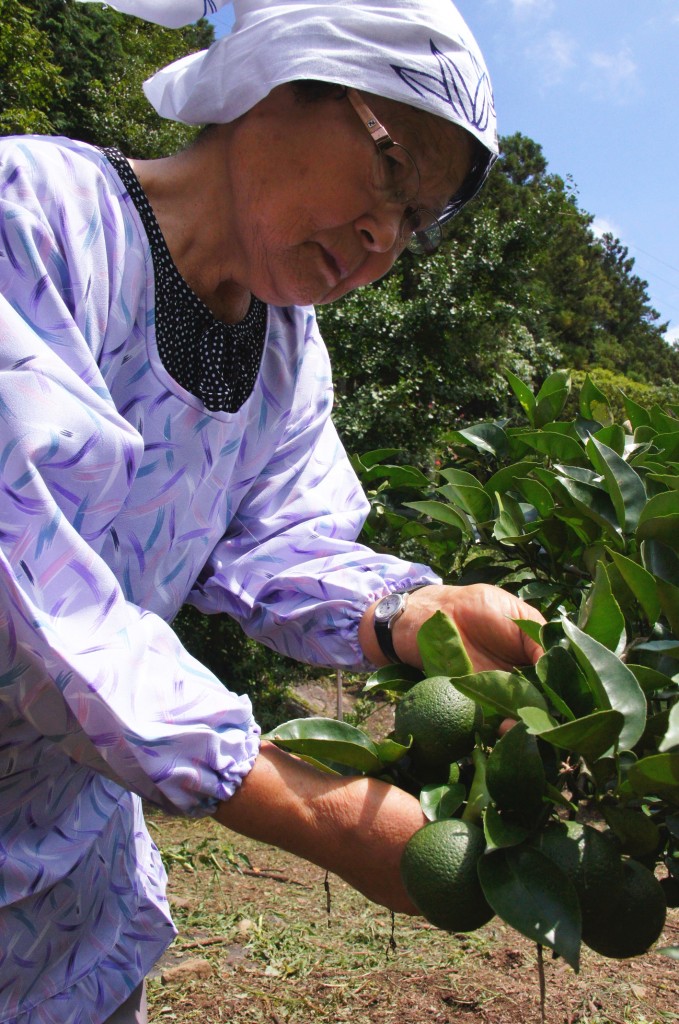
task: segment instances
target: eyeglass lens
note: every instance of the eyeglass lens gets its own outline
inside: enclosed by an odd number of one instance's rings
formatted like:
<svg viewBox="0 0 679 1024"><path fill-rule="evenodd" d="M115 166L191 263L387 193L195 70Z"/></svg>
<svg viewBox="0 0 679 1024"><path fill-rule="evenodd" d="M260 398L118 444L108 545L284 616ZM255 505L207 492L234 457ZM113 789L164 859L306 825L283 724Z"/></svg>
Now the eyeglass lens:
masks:
<svg viewBox="0 0 679 1024"><path fill-rule="evenodd" d="M426 208L416 205L420 187L420 176L417 164L407 149L392 140L387 131L364 102L356 90L347 88L347 97L372 137L376 147L373 177L373 185L389 202L408 208L404 212L400 233L400 242L413 253L418 255L434 253L442 241L442 227L435 214Z"/></svg>

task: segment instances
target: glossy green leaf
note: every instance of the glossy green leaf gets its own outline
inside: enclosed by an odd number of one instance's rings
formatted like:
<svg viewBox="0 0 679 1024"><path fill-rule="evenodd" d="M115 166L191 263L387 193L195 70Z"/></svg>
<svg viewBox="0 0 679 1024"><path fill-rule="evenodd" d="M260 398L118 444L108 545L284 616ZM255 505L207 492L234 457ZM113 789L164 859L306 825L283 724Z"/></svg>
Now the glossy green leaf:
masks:
<svg viewBox="0 0 679 1024"><path fill-rule="evenodd" d="M422 501L405 502L404 507L412 509L434 520L457 528L466 536L472 536L472 527L467 517L449 504L433 500L426 500Z"/></svg>
<svg viewBox="0 0 679 1024"><path fill-rule="evenodd" d="M636 792L641 795L653 794L674 804L679 806L679 753L668 752L649 756L638 761L630 770L628 774L628 780Z"/></svg>
<svg viewBox="0 0 679 1024"><path fill-rule="evenodd" d="M291 720L276 727L263 737L291 752L323 761L330 761L347 766L361 772L371 773L379 771L383 767L376 745L367 735L357 728L347 723L324 717L311 717Z"/></svg>
<svg viewBox="0 0 679 1024"><path fill-rule="evenodd" d="M679 637L679 587L663 579L656 578L656 584L658 597L665 617L671 629L675 636Z"/></svg>
<svg viewBox="0 0 679 1024"><path fill-rule="evenodd" d="M620 712L625 720L619 739L621 749L631 749L643 733L646 719L646 699L634 675L619 658L596 640L580 630L564 618L563 627L577 660L587 679L599 710L613 709Z"/></svg>
<svg viewBox="0 0 679 1024"><path fill-rule="evenodd" d="M628 668L633 672L645 694L648 696L658 691L669 690L672 686L672 681L669 676L650 667L627 662Z"/></svg>
<svg viewBox="0 0 679 1024"><path fill-rule="evenodd" d="M584 460L585 454L581 445L570 437L551 432L538 430L536 431L523 431L517 436L524 444L548 457L554 462L572 463L576 464Z"/></svg>
<svg viewBox="0 0 679 1024"><path fill-rule="evenodd" d="M526 847L491 850L482 856L478 865L478 874L486 899L497 915L513 928L532 941L551 948L577 972L579 968L579 956L581 940L581 917L578 899L573 885L557 865L539 851Z"/></svg>
<svg viewBox="0 0 679 1024"><path fill-rule="evenodd" d="M604 530L605 534L612 538L618 539L622 533L613 504L609 496L599 488L568 478L560 477L559 482L576 507L586 518L590 519Z"/></svg>
<svg viewBox="0 0 679 1024"><path fill-rule="evenodd" d="M531 619L513 619L512 621L528 636L536 643L542 645L542 623L536 621Z"/></svg>
<svg viewBox="0 0 679 1024"><path fill-rule="evenodd" d="M634 431L640 426L651 426L651 418L648 411L623 393L623 401L628 418Z"/></svg>
<svg viewBox="0 0 679 1024"><path fill-rule="evenodd" d="M494 508L491 498L479 484L475 483L473 486L461 484L447 484L439 488L439 492L448 500L461 508L477 522L486 522L493 518Z"/></svg>
<svg viewBox="0 0 679 1024"><path fill-rule="evenodd" d="M402 449L392 448L384 448L352 456L352 465L359 466L361 470L369 469L399 454Z"/></svg>
<svg viewBox="0 0 679 1024"><path fill-rule="evenodd" d="M458 630L452 618L439 610L421 625L417 635L417 641L426 676L447 676L451 677L466 676L473 671L473 667L462 641Z"/></svg>
<svg viewBox="0 0 679 1024"><path fill-rule="evenodd" d="M679 581L679 554L670 547L658 540L645 540L641 546L641 554L644 567L654 576L675 584Z"/></svg>
<svg viewBox="0 0 679 1024"><path fill-rule="evenodd" d="M524 722L518 722L498 740L488 757L486 768L486 785L491 798L501 811L513 812L520 816L520 824L529 824L541 809L546 783L546 777L544 767L535 736L530 734ZM525 709L520 709L519 715L523 714Z"/></svg>
<svg viewBox="0 0 679 1024"><path fill-rule="evenodd" d="M419 669L403 664L382 666L370 675L363 686L363 693L367 694L381 691L399 693L406 692L417 682L425 677Z"/></svg>
<svg viewBox="0 0 679 1024"><path fill-rule="evenodd" d="M582 417L606 424L611 422L612 416L610 405L606 395L594 383L587 374L579 393L579 410Z"/></svg>
<svg viewBox="0 0 679 1024"><path fill-rule="evenodd" d="M479 482L475 476L469 472L452 467L448 467L440 470L440 476L449 483L455 485L462 485L474 487L480 487Z"/></svg>
<svg viewBox="0 0 679 1024"><path fill-rule="evenodd" d="M529 734L539 736L542 732L551 730L558 726L557 720L547 711L541 708L529 707L519 709L518 715L525 725Z"/></svg>
<svg viewBox="0 0 679 1024"><path fill-rule="evenodd" d="M450 432L447 436L454 441L459 441L476 449L481 452L497 456L505 454L508 449L508 439L503 429L493 422L484 422L462 429Z"/></svg>
<svg viewBox="0 0 679 1024"><path fill-rule="evenodd" d="M367 469L362 475L362 480L366 483L380 479L384 479L389 486L395 488L415 488L420 489L429 487L429 481L420 470L413 467L383 464L379 464Z"/></svg>
<svg viewBox="0 0 679 1024"><path fill-rule="evenodd" d="M576 752L590 763L595 762L611 748L619 736L625 720L620 712L611 710L595 712L591 715L550 728L545 727L545 723L538 720L531 709L523 709L520 713L522 718L532 732L558 749Z"/></svg>
<svg viewBox="0 0 679 1024"><path fill-rule="evenodd" d="M534 685L522 675L498 670L491 670L454 678L454 686L480 705L505 717L517 717L519 708L529 706L541 707L546 710L546 703L544 698Z"/></svg>
<svg viewBox="0 0 679 1024"><path fill-rule="evenodd" d="M609 827L620 841L623 853L636 858L641 858L653 854L658 847L660 836L658 828L641 810L625 807L608 798L601 802L601 807L605 819Z"/></svg>
<svg viewBox="0 0 679 1024"><path fill-rule="evenodd" d="M613 595L609 578L604 564L600 561L596 567L594 583L590 589L582 606L578 622L578 627L612 651L618 653L625 640L625 619L618 603Z"/></svg>
<svg viewBox="0 0 679 1024"><path fill-rule="evenodd" d="M466 799L466 788L461 782L450 785L426 785L421 789L419 798L422 811L429 821L441 820L452 817L456 811Z"/></svg>
<svg viewBox="0 0 679 1024"><path fill-rule="evenodd" d="M650 410L650 416L652 424L660 434L679 432L679 420L666 414L664 410L657 404L653 404Z"/></svg>
<svg viewBox="0 0 679 1024"><path fill-rule="evenodd" d="M379 759L383 765L390 765L395 763L401 759L410 749L410 745L403 745L388 737L376 742L376 748Z"/></svg>
<svg viewBox="0 0 679 1024"><path fill-rule="evenodd" d="M541 483L537 480L526 477L519 477L514 481L514 485L524 499L533 506L541 517L546 518L552 513L555 503L550 491Z"/></svg>
<svg viewBox="0 0 679 1024"><path fill-rule="evenodd" d="M652 443L657 435L656 429L649 424L641 424L634 429L634 439L635 443L644 444Z"/></svg>
<svg viewBox="0 0 679 1024"><path fill-rule="evenodd" d="M571 653L562 646L556 645L550 647L539 660L536 666L536 674L544 691L552 702L556 711L562 714L570 720L591 714L594 710L594 699L584 673Z"/></svg>
<svg viewBox="0 0 679 1024"><path fill-rule="evenodd" d="M537 464L536 462L525 459L517 462L513 462L500 468L489 478L483 486L485 491L492 497L496 492L501 494L514 487L514 482L518 477L526 476L533 471Z"/></svg>
<svg viewBox="0 0 679 1024"><path fill-rule="evenodd" d="M679 475L666 473L660 471L648 473L648 479L662 484L667 490L679 490Z"/></svg>
<svg viewBox="0 0 679 1024"><path fill-rule="evenodd" d="M567 721L571 721L575 720L575 715L571 709L560 696L557 692L550 687L550 685L538 676L540 683L540 687L542 691L547 698L555 713L564 717Z"/></svg>
<svg viewBox="0 0 679 1024"><path fill-rule="evenodd" d="M660 613L660 604L653 575L642 566L628 557L608 548L608 552L620 574L643 610L644 614L650 626L655 625Z"/></svg>
<svg viewBox="0 0 679 1024"><path fill-rule="evenodd" d="M647 494L642 480L632 467L613 450L592 437L586 444L586 451L594 467L606 480L608 492L616 512L618 524L625 533L632 533L635 529L647 500Z"/></svg>
<svg viewBox="0 0 679 1024"><path fill-rule="evenodd" d="M506 848L519 845L529 838L530 830L520 825L508 815L503 815L492 802L487 808L483 820L484 832L489 849Z"/></svg>
<svg viewBox="0 0 679 1024"><path fill-rule="evenodd" d="M679 458L679 431L675 430L674 431L665 433L656 433L652 439L653 447L659 449L661 457L666 461L670 461Z"/></svg>
<svg viewBox="0 0 679 1024"><path fill-rule="evenodd" d="M663 656L675 659L679 659L679 640L668 640L650 641L639 644L635 647L635 652L641 651L648 652L655 655Z"/></svg>
<svg viewBox="0 0 679 1024"><path fill-rule="evenodd" d="M595 439L614 451L620 456L624 455L626 447L626 434L622 427L618 424L611 424L597 431L592 435Z"/></svg>
<svg viewBox="0 0 679 1024"><path fill-rule="evenodd" d="M558 585L539 580L531 580L522 586L517 592L519 597L526 602L533 604L544 612L546 608L559 603L563 596L563 588ZM543 537L543 531L541 530L540 536ZM524 632L527 630L522 626Z"/></svg>
<svg viewBox="0 0 679 1024"><path fill-rule="evenodd" d="M588 466L573 466L559 463L554 467L560 477L572 480L595 488L605 494L606 490L605 483L600 474Z"/></svg>
<svg viewBox="0 0 679 1024"><path fill-rule="evenodd" d="M324 761L320 759L307 754L297 754L299 758L323 773L341 777L351 773L345 766L337 765L332 766L332 763Z"/></svg>
<svg viewBox="0 0 679 1024"><path fill-rule="evenodd" d="M652 539L660 541L676 551L679 550L679 492L669 491L660 493L649 499L640 516L636 534L638 542Z"/></svg>
<svg viewBox="0 0 679 1024"><path fill-rule="evenodd" d="M486 774L487 758L483 750L477 745L472 752L472 761L474 772L467 800L467 804L462 815L463 820L476 824L481 825L485 810L491 800L486 785Z"/></svg>
<svg viewBox="0 0 679 1024"><path fill-rule="evenodd" d="M659 745L659 751L662 753L672 751L679 747L679 701L670 710L667 730Z"/></svg>
<svg viewBox="0 0 679 1024"><path fill-rule="evenodd" d="M546 401L553 398L559 403L557 411L554 416L551 417L550 422L557 419L565 403L564 392L567 398L571 388L571 373L567 370L556 370L548 375L538 391L536 397L536 402Z"/></svg>
<svg viewBox="0 0 679 1024"><path fill-rule="evenodd" d="M536 400L532 391L523 381L510 371L506 370L505 375L512 390L524 411L529 422L534 426L534 412L536 405Z"/></svg>

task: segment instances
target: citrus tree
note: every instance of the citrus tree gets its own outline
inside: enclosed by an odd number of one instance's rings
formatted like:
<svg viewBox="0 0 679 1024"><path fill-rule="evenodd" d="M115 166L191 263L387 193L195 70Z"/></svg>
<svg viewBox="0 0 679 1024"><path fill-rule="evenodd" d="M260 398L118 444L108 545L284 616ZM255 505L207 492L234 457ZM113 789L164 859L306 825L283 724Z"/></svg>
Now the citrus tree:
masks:
<svg viewBox="0 0 679 1024"><path fill-rule="evenodd" d="M424 672L400 665L380 669L366 681L366 694L387 693L396 702L394 731L375 741L359 728L326 718L296 719L271 730L268 738L329 772L378 775L418 795L428 822L408 843L402 865L405 886L426 919L449 932L475 930L496 914L516 930L562 957L578 971L582 943L606 957L625 958L645 953L661 936L668 908L679 902L679 408L644 407L622 395L625 420L618 423L605 396L587 377L578 393L576 418L560 420L572 389L569 374L557 371L536 393L512 374L508 380L522 410L521 419L483 422L449 434L447 463L432 484L416 469L385 464L385 451L356 461L372 496L369 537L419 545L448 583L493 582L513 591L543 612L546 622L519 621L518 626L539 642L545 652L533 668L474 673L453 621L440 612L423 625L418 637ZM678 958L679 948L661 950Z"/></svg>

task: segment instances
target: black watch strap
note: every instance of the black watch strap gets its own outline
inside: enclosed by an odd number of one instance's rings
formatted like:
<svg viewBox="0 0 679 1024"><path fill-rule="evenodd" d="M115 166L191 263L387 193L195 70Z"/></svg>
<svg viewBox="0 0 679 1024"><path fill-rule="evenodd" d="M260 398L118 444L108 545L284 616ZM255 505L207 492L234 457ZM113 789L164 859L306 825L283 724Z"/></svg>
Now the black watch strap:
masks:
<svg viewBox="0 0 679 1024"><path fill-rule="evenodd" d="M377 620L374 621L375 635L382 652L393 664L400 664L401 660L396 653L394 645L391 631L394 619L388 622Z"/></svg>

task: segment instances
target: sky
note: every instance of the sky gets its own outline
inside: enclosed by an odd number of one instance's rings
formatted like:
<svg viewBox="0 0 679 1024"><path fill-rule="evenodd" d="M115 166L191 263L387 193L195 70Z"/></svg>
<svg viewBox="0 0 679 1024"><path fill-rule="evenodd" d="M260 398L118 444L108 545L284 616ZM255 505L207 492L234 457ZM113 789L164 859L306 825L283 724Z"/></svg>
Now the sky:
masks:
<svg viewBox="0 0 679 1024"><path fill-rule="evenodd" d="M485 56L493 84L501 136L520 132L541 144L550 171L573 181L580 208L593 215L595 233L612 232L628 249L635 262L633 272L647 282L649 301L668 325L667 339L679 343L679 0L455 0ZM218 35L228 30L233 16L227 7L212 18Z"/></svg>

